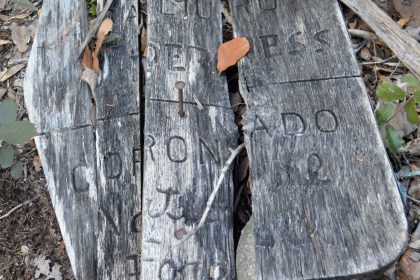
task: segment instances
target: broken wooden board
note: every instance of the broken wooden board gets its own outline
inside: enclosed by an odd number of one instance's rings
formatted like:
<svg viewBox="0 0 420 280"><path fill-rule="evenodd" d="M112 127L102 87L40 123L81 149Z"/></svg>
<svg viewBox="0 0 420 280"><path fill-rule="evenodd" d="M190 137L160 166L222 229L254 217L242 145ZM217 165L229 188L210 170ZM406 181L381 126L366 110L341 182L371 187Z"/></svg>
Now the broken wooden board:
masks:
<svg viewBox="0 0 420 280"><path fill-rule="evenodd" d="M37 130L36 142L43 165L51 198L73 270L77 279L139 279L140 269L140 234L141 192L140 140L139 67L137 25L137 1L129 0L114 2L109 15L114 21L114 32L119 34L122 38L105 51L100 84L97 89L96 107L92 102L92 97L87 85L81 79L83 68L77 51L87 32L87 8L84 1L45 1L28 65L25 83L25 98L29 115ZM114 70L124 68L125 72Z"/></svg>
<svg viewBox="0 0 420 280"><path fill-rule="evenodd" d="M357 279L371 276L385 269L399 257L407 239L405 218L402 204L391 168L388 161L356 62L337 1L271 0L248 1L236 0L232 2L235 36L250 38L252 51L240 64L240 84L248 109L244 119L245 139L250 158L253 187L253 211L256 258L256 279Z"/></svg>
<svg viewBox="0 0 420 280"><path fill-rule="evenodd" d="M173 247L185 233L198 223L224 163L231 156L228 148L237 146L237 128L234 123L226 81L216 73L216 56L218 47L222 42L221 5L219 0L203 1L162 1L148 1L148 52L146 117L145 136L143 201L142 279L235 279L233 232L232 226L233 188L231 176L227 176L213 206L206 224L196 235L178 247ZM180 117L177 82L185 83L183 89L185 116Z"/></svg>

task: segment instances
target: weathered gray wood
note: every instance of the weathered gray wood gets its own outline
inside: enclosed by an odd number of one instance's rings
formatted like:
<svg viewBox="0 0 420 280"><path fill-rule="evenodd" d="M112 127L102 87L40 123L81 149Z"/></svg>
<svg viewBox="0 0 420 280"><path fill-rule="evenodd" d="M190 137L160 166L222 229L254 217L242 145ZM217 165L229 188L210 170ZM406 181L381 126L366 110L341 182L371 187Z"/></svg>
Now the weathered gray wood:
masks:
<svg viewBox="0 0 420 280"><path fill-rule="evenodd" d="M337 2L333 0L317 1L293 0L266 0L250 1L236 0L233 4L236 37L245 36L252 40L253 53L240 64L241 89L247 103L248 110L244 120L247 148L250 154L253 189L253 205L257 279L316 279L361 278L370 276L392 264L399 256L406 241L406 224L403 208L391 169L379 135L362 80L358 76L357 66Z"/></svg>
<svg viewBox="0 0 420 280"><path fill-rule="evenodd" d="M206 1L148 1L148 49L147 90L144 165L142 267L142 279L235 279L232 227L233 186L231 177L226 178L213 206L207 224L192 238L178 247L172 248L176 241L182 238L184 233L199 222L209 196L220 171L230 154L228 148L237 146L237 137L225 79L216 74L216 56L218 47L222 42L221 4L218 0ZM185 116L181 117L178 112L178 93L175 87L176 82L185 82L185 88L183 88ZM201 102L204 108L201 112L192 95Z"/></svg>
<svg viewBox="0 0 420 280"><path fill-rule="evenodd" d="M58 221L73 270L77 279L96 279L97 188L96 183L95 143L90 115L92 110L91 96L87 87L80 79L83 67L77 62L78 58L77 47L81 42L87 29L87 10L84 1L44 1L42 12L39 22L26 73L25 84L25 100L30 119L35 124L37 131L41 136L35 138L47 180L52 203L55 209Z"/></svg>
<svg viewBox="0 0 420 280"><path fill-rule="evenodd" d="M97 211L96 172L94 138L91 127L76 129L66 129L59 132L48 133L35 138L37 148L43 164L44 173L47 179L49 192L69 258L75 275L77 279L96 279L96 255Z"/></svg>
<svg viewBox="0 0 420 280"><path fill-rule="evenodd" d="M78 49L87 31L87 9L84 1L45 1L28 67L25 85L25 97L30 118L35 124L39 135L36 140L46 175L50 193L76 279L140 279L141 215L141 161L138 40L137 35L137 0L114 1L108 16L114 20L114 32L120 34L122 38L106 48L101 67L101 82L97 89L96 107L92 102L92 97L86 84L80 80L83 69L78 53Z"/></svg>
<svg viewBox="0 0 420 280"><path fill-rule="evenodd" d="M97 147L99 220L98 225L98 279L140 279L141 219L141 165L139 67L138 20L137 0L127 0L123 1L114 1L107 16L112 19L114 23L113 32L122 36L104 51L104 64L102 70L102 83L98 86L96 96L97 120L96 143ZM98 1L100 7L104 5L103 1Z"/></svg>

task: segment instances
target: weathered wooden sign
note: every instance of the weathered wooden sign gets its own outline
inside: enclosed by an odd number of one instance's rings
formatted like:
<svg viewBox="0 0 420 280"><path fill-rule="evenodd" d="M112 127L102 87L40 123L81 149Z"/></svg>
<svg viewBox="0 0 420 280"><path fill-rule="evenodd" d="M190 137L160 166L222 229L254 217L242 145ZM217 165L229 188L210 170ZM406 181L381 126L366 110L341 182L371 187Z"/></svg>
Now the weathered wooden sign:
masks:
<svg viewBox="0 0 420 280"><path fill-rule="evenodd" d="M222 41L221 4L217 1L163 1L148 1L148 54L146 115L143 202L142 279L233 279L235 274L232 219L233 197L233 187L231 175L226 179L211 211L207 224L192 238L178 247L173 247L200 219L221 169L230 154L228 149L237 145L237 128L234 123L225 78L216 73L216 62L217 50Z"/></svg>
<svg viewBox="0 0 420 280"><path fill-rule="evenodd" d="M209 196L230 152L238 143L238 129L234 123L226 80L216 72L216 53L223 40L221 4L218 0L170 0L148 1L148 60L146 74L146 104L141 104L139 91L138 0L114 1L107 15L114 20L114 32L122 37L104 50L101 60L101 79L94 101L86 84L81 81L82 68L78 50L87 33L86 1L49 1L44 4L26 75L25 94L28 112L37 129L36 141L47 179L50 193L76 279L235 279L233 232L233 195L232 174L226 177L205 226L190 239L178 246L174 246L199 222ZM336 0L313 1L295 0L232 0L235 33L251 40L252 50L240 65L241 91L249 108L244 120L247 149L251 158L257 279L312 279L365 277L383 269L397 258L404 244L406 224L399 196L373 116ZM104 1L98 1L100 11Z"/></svg>
<svg viewBox="0 0 420 280"><path fill-rule="evenodd" d="M252 41L252 52L240 64L241 88L248 106L245 118L246 145L250 154L253 185L253 206L257 279L335 279L343 277L365 277L379 272L395 261L403 249L406 241L406 223L400 196L379 135L365 89L356 63L337 1L273 0L259 0L255 1L235 0L233 4L234 29L237 37L246 36Z"/></svg>
<svg viewBox="0 0 420 280"><path fill-rule="evenodd" d="M114 22L114 32L122 36L105 54L100 84L94 102L86 84L81 81L82 66L79 57L78 49L86 34L87 28L87 10L85 1L59 1L44 1L42 12L26 75L25 90L26 103L31 121L35 123L38 133L36 141L47 179L51 198L59 223L71 264L77 279L140 279L141 223L141 180L139 78L138 15L136 0L115 1L108 15ZM99 8L104 4L98 1Z"/></svg>

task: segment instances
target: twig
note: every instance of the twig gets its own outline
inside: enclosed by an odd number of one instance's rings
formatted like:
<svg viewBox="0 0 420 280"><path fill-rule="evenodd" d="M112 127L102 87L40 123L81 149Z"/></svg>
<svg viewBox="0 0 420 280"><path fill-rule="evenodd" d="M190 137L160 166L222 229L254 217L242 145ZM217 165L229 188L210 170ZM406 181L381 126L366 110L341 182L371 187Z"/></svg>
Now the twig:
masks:
<svg viewBox="0 0 420 280"><path fill-rule="evenodd" d="M24 202L18 205L13 208L8 212L5 215L1 216L0 215L0 220L1 220L9 216L14 212L27 204L31 203L32 202L37 199L38 199L38 196L36 196L36 197L30 200Z"/></svg>
<svg viewBox="0 0 420 280"><path fill-rule="evenodd" d="M85 39L80 47L79 52L79 57L83 52L85 48L93 37L94 37L97 31L105 17L113 1L114 0L107 0L107 1L104 8L101 12L97 17L92 27L92 28L89 29L88 34L87 34Z"/></svg>
<svg viewBox="0 0 420 280"><path fill-rule="evenodd" d="M213 203L216 196L221 186L225 176L229 168L233 162L234 160L239 154L245 146L245 144L242 144L239 146L234 150L233 150L231 155L227 161L221 172L217 182L207 202L207 204L202 216L198 225L190 231L186 233L182 239L174 244L172 248L180 246L182 244L190 238L195 234L203 227Z"/></svg>
<svg viewBox="0 0 420 280"><path fill-rule="evenodd" d="M363 30L357 29L348 29L349 34L355 37L364 38L362 39L370 40L374 40L378 39L378 36L375 34L371 32Z"/></svg>

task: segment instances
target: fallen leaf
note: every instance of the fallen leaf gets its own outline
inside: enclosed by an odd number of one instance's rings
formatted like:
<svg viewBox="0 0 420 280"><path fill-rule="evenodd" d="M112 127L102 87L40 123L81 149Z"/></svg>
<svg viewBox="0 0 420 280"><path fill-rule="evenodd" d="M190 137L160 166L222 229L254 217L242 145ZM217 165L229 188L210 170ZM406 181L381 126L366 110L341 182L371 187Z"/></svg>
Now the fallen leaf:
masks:
<svg viewBox="0 0 420 280"><path fill-rule="evenodd" d="M407 24L410 20L410 17L406 18L403 18L398 21L397 24L402 28L407 25Z"/></svg>
<svg viewBox="0 0 420 280"><path fill-rule="evenodd" d="M95 93L97 82L97 78L98 78L97 74L94 70L90 68L87 68L83 71L81 79L86 82L89 86L91 90L92 96L94 100L96 99L96 95Z"/></svg>
<svg viewBox="0 0 420 280"><path fill-rule="evenodd" d="M92 59L92 55L90 50L88 46L84 49L83 56L82 64L84 68L85 69L89 68L92 69L92 63L93 63Z"/></svg>
<svg viewBox="0 0 420 280"><path fill-rule="evenodd" d="M32 14L32 11L25 11L17 15L10 17L9 20L15 19L19 19L19 20L27 18L28 16Z"/></svg>
<svg viewBox="0 0 420 280"><path fill-rule="evenodd" d="M7 80L13 76L25 67L25 65L23 64L20 64L13 66L6 71L2 76L0 73L0 82L3 82Z"/></svg>
<svg viewBox="0 0 420 280"><path fill-rule="evenodd" d="M219 47L218 54L218 58L217 69L220 73L225 70L229 67L237 63L237 61L246 55L250 50L250 44L248 40L244 37L240 38L236 38L228 42L223 44Z"/></svg>
<svg viewBox="0 0 420 280"><path fill-rule="evenodd" d="M16 46L18 48L19 52L24 53L28 48L28 44L30 40L30 35L31 35L28 28L24 25L20 26L15 25L12 27L11 38Z"/></svg>
<svg viewBox="0 0 420 280"><path fill-rule="evenodd" d="M35 169L35 170L37 173L41 171L42 169L42 164L39 156L35 156L33 160L33 165Z"/></svg>
<svg viewBox="0 0 420 280"><path fill-rule="evenodd" d="M113 23L113 21L109 18L105 18L107 19L104 19L99 28L96 35L96 44L95 49L92 55L93 65L93 71L94 69L97 74L99 74L100 69L99 68L99 63L98 54L105 40L107 34L112 31Z"/></svg>
<svg viewBox="0 0 420 280"><path fill-rule="evenodd" d="M401 277L406 277L406 279L415 280L419 280L420 278L420 262L411 260L411 256L413 255L414 251L410 250L407 250L401 258L399 262L399 274L400 274L404 275Z"/></svg>
<svg viewBox="0 0 420 280"><path fill-rule="evenodd" d="M420 156L420 138L418 138L411 141L404 145L405 146L400 147L399 151L404 153L408 153L413 156Z"/></svg>

